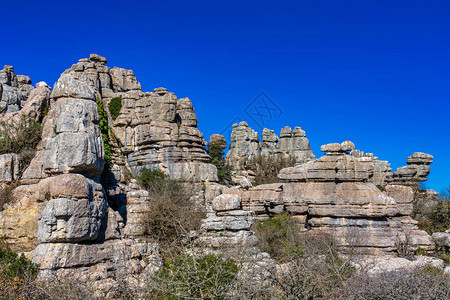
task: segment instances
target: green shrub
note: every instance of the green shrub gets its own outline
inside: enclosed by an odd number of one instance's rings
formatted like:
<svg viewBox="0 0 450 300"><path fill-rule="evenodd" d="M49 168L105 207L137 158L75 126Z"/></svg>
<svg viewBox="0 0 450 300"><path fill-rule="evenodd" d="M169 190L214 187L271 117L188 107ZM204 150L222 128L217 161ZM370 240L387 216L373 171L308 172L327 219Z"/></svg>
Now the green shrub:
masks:
<svg viewBox="0 0 450 300"><path fill-rule="evenodd" d="M13 291L20 289L24 285L26 281L35 279L39 270L39 266L24 257L23 254L19 256L18 254L10 250L8 246L2 241L0 241L0 294L8 293L12 290Z"/></svg>
<svg viewBox="0 0 450 300"><path fill-rule="evenodd" d="M295 157L291 155L286 156L282 155L274 155L266 156L262 155L258 155L248 163L246 167L251 170L255 173L255 185L266 184L274 183L279 182L278 175L281 169L288 167L291 167L295 165Z"/></svg>
<svg viewBox="0 0 450 300"><path fill-rule="evenodd" d="M22 173L28 166L34 156L36 147L41 139L42 125L31 118L22 115L22 116L17 124L11 124L4 122L0 122L0 154L13 153L19 154L19 163L20 173Z"/></svg>
<svg viewBox="0 0 450 300"><path fill-rule="evenodd" d="M231 182L231 172L233 168L229 165L225 163L225 159L224 156L225 152L223 151L224 147L225 146L220 143L213 143L209 145L208 149L208 153L211 159L211 163L215 165L217 168L217 173L219 181L219 183L224 184L230 184Z"/></svg>
<svg viewBox="0 0 450 300"><path fill-rule="evenodd" d="M108 108L111 115L111 117L114 121L117 118L120 112L122 105L122 97L120 96L118 97L112 98L108 105Z"/></svg>
<svg viewBox="0 0 450 300"><path fill-rule="evenodd" d="M263 251L268 253L275 259L279 261L288 261L296 257L301 257L303 254L303 247L300 238L298 225L293 222L288 214L280 214L263 221L258 221L254 224L253 229L259 241L259 248Z"/></svg>
<svg viewBox="0 0 450 300"><path fill-rule="evenodd" d="M4 207L5 204L11 202L13 199L13 191L19 184L18 182L14 182L10 184L5 186L2 188L0 188L0 211L2 211Z"/></svg>
<svg viewBox="0 0 450 300"><path fill-rule="evenodd" d="M152 298L157 299L225 299L228 292L238 273L238 267L234 261L217 255L210 254L199 257L184 254L176 257L173 259L165 262L164 267L158 272L154 278L154 282L152 285Z"/></svg>
<svg viewBox="0 0 450 300"><path fill-rule="evenodd" d="M423 187L419 186L414 192L414 210L412 217L418 221L419 228L426 231L430 234L437 232L442 232L450 228L450 187L441 192L438 197L434 196L432 197L427 194Z"/></svg>
<svg viewBox="0 0 450 300"><path fill-rule="evenodd" d="M112 165L112 152L109 140L109 131L110 129L108 125L108 119L101 100L97 98L96 101L100 118L99 124L98 124L101 131L104 147L105 159L107 166L111 167Z"/></svg>
<svg viewBox="0 0 450 300"><path fill-rule="evenodd" d="M383 272L379 274L373 275L362 274L354 276L345 282L341 289L339 289L333 299L365 300L392 299L406 300L413 299L450 299L450 280L442 271L431 267L416 268L418 269L387 272Z"/></svg>
<svg viewBox="0 0 450 300"><path fill-rule="evenodd" d="M168 175L157 169L152 169L144 168L139 171L138 181L143 187L149 191L150 197L149 211L146 217L145 224L145 233L149 238L158 242L162 245L163 250L174 250L174 248L180 249L187 236L190 231L198 229L203 218L205 218L205 213L199 206L195 204L191 198L193 195L193 189L176 180L170 179Z"/></svg>

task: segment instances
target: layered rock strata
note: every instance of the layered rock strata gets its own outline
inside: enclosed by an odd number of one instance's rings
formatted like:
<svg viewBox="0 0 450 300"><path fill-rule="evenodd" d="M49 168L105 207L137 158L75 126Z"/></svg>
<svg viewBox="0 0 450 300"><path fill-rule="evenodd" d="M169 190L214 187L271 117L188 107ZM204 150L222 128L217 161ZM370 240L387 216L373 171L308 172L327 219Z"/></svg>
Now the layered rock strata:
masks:
<svg viewBox="0 0 450 300"><path fill-rule="evenodd" d="M113 165L111 169L118 181L123 180L129 168L135 176L142 167L158 168L168 173L172 178L184 181L198 182L209 181L217 181L216 168L209 161L209 157L205 149L206 143L201 132L197 128L198 122L192 103L188 97L179 99L165 88L158 88L151 92L143 92L140 84L137 80L133 71L115 67L111 69L106 66L107 60L99 55L92 54L88 59L82 59L64 72L63 76L69 76L75 80L83 81L94 91L97 98L101 99L106 110L111 99L121 97L121 108L117 117L109 120L111 128L110 141L113 147Z"/></svg>
<svg viewBox="0 0 450 300"><path fill-rule="evenodd" d="M393 174L393 182L400 184L408 185L417 186L419 182L426 181L431 169L430 165L433 161L433 157L432 155L420 152L416 152L407 158L407 166L401 167L396 170Z"/></svg>
<svg viewBox="0 0 450 300"><path fill-rule="evenodd" d="M31 84L32 82L29 76L21 75L15 75L13 66L5 65L3 69L4 70L0 70L0 117L3 113L10 112L15 112L20 110L27 99L31 92L34 88Z"/></svg>
<svg viewBox="0 0 450 300"><path fill-rule="evenodd" d="M311 150L309 141L306 137L305 131L298 127L293 130L289 127L286 127L281 130L279 139L273 130L263 129L260 143L258 133L248 126L246 122L243 121L238 124L234 124L231 136L231 141L229 150L226 156L226 163L233 167L233 171L232 178L234 183L238 183L242 177L247 177L252 180L254 179L254 173L250 166L252 161L258 156L270 157L274 159L292 157L298 165L316 159Z"/></svg>
<svg viewBox="0 0 450 300"><path fill-rule="evenodd" d="M321 149L326 155L314 161L281 170L279 175L280 183L261 185L242 192L242 204L244 209L254 211L259 219L263 219L279 213L286 212L299 224L302 230L309 230L332 234L339 246L347 251L354 250L364 254L395 254L400 244L409 243L411 247L415 249L419 247L428 251L432 251L434 246L430 236L425 232L418 229L417 224L410 216L413 210L413 193L410 187L399 185L387 185L384 192L375 186L370 180L374 172L374 165L370 157L365 158L352 156L347 153L355 149L353 143L347 142L323 145Z"/></svg>

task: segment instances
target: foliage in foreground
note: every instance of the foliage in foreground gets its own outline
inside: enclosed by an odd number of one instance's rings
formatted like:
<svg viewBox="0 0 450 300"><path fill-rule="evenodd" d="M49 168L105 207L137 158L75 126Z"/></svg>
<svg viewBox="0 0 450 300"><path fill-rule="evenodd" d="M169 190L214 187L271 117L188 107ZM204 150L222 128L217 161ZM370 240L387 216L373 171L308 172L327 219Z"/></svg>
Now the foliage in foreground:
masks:
<svg viewBox="0 0 450 300"><path fill-rule="evenodd" d="M148 237L156 241L162 245L163 249L181 246L181 242L183 241L190 231L198 229L200 225L201 220L205 217L205 213L192 201L191 197L193 193L190 188L176 180L170 179L168 175L157 169L152 169L144 168L139 171L138 181L143 187L149 191L151 200L149 210L145 224L145 232Z"/></svg>
<svg viewBox="0 0 450 300"><path fill-rule="evenodd" d="M238 273L238 268L236 264L233 260L224 258L220 256L211 254L205 255L197 258L187 254L178 256L173 259L167 261L164 266L154 277L151 286L152 296L157 299L225 299L228 292L230 291Z"/></svg>

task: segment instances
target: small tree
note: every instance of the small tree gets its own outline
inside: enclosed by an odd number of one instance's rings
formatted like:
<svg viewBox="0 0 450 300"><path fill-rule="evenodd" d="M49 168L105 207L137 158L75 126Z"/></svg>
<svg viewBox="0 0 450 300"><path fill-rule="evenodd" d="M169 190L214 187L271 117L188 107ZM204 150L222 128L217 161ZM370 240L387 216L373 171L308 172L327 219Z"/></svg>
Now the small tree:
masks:
<svg viewBox="0 0 450 300"><path fill-rule="evenodd" d="M229 165L225 163L224 153L223 149L227 146L219 142L215 143L211 143L208 148L208 152L211 158L211 163L217 167L217 172L219 183L223 184L227 184L227 185L231 183L231 172L233 168Z"/></svg>

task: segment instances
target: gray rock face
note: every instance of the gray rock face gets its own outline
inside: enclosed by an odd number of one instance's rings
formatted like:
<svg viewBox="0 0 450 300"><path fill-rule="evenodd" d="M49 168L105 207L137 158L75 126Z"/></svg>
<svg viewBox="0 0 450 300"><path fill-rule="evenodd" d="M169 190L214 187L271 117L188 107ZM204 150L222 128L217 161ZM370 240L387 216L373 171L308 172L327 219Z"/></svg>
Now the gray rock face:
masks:
<svg viewBox="0 0 450 300"><path fill-rule="evenodd" d="M54 89L51 96L56 102L53 111L55 118L52 124L52 128L50 132L43 132L50 136L47 142L45 151L43 157L43 166L44 172L48 174L75 173L83 174L89 177L95 177L100 175L104 166L104 157L103 142L100 130L98 126L99 117L95 100L95 93L89 85L82 81L76 79L65 73L55 85ZM48 126L43 127L49 130Z"/></svg>
<svg viewBox="0 0 450 300"><path fill-rule="evenodd" d="M223 251L227 249L236 249L236 247L251 248L255 246L258 240L254 234L250 229L253 223L252 212L241 210L241 200L240 195L232 194L221 194L212 199L211 204L212 212L209 213L207 218L202 221L201 229L198 237L195 241L197 246L210 248Z"/></svg>
<svg viewBox="0 0 450 300"><path fill-rule="evenodd" d="M232 166L237 174L240 172L245 171L247 162L252 160L260 153L260 149L258 133L251 129L246 122L243 121L238 124L233 124L233 129L231 135L231 141L230 145L229 150L226 156L226 163Z"/></svg>
<svg viewBox="0 0 450 300"><path fill-rule="evenodd" d="M431 169L430 165L433 160L433 156L429 154L418 152L411 155L407 160L407 166L401 167L396 170L393 174L393 182L400 184L411 185L416 185L422 181L426 181Z"/></svg>
<svg viewBox="0 0 450 300"><path fill-rule="evenodd" d="M392 181L393 174L391 173L392 169L389 162L380 160L375 156L371 153L365 153L359 150L351 150L350 155L361 160L372 160L374 168L373 172L373 176L369 178L369 182L379 186L385 186Z"/></svg>
<svg viewBox="0 0 450 300"><path fill-rule="evenodd" d="M106 216L107 208L107 202L101 185L78 174L65 174L56 177L52 180L64 186L74 186L78 191L77 195L63 195L56 193L48 194L50 199L39 216L38 240L40 243L71 242L91 241L96 239L99 236L102 219Z"/></svg>
<svg viewBox="0 0 450 300"><path fill-rule="evenodd" d="M281 130L280 134L280 138L276 148L275 154L286 155L293 155L297 164L302 164L315 159L315 157L311 149L309 141L306 137L306 132L299 127L295 127L292 131L290 127L286 127Z"/></svg>
<svg viewBox="0 0 450 300"><path fill-rule="evenodd" d="M450 248L450 232L436 232L432 234L432 238L436 245L438 249L445 250L447 250L447 252Z"/></svg>
<svg viewBox="0 0 450 300"><path fill-rule="evenodd" d="M322 150L327 152L326 155L314 161L281 170L279 174L280 183L260 185L249 189L240 191L243 209L255 212L257 219L264 219L276 214L287 212L299 225L299 230L330 234L342 251L356 251L361 254L384 255L391 255L396 253L399 244L408 242L411 249L421 248L431 252L434 248L434 243L426 232L418 229L416 221L412 220L410 216L413 211L413 193L411 188L403 185L388 184L382 192L371 180L374 172L374 164L371 156L359 155L354 151L351 156L346 152L354 150L353 142L329 144L322 146Z"/></svg>
<svg viewBox="0 0 450 300"><path fill-rule="evenodd" d="M31 85L31 81L30 77L23 75L16 75L12 66L5 65L3 69L4 70L0 70L0 116L7 112L16 112L21 110L34 87Z"/></svg>
<svg viewBox="0 0 450 300"><path fill-rule="evenodd" d="M123 170L130 169L136 175L142 167L162 169L173 178L184 181L199 182L217 180L216 170L215 166L209 163L209 157L205 149L206 143L201 132L196 128L198 121L191 101L187 98L178 99L174 94L169 92L164 88L158 88L151 92L144 93L133 71L115 67L111 69L105 65L107 60L96 54L87 59L82 59L63 73L61 88L56 86L53 93L57 96L71 97L78 99L90 99L94 96L101 99L106 110L112 98L121 97L122 105L119 115L115 120L110 119L110 126L112 130L110 140L112 144L114 169L116 169L118 178L124 178ZM83 81L85 85L74 90L70 86L74 80ZM66 76L74 79L65 80ZM90 143L88 147L95 147Z"/></svg>
<svg viewBox="0 0 450 300"><path fill-rule="evenodd" d="M10 183L18 179L19 173L19 158L17 154L12 153L10 154L6 154L0 155L0 183Z"/></svg>
<svg viewBox="0 0 450 300"><path fill-rule="evenodd" d="M222 150L227 148L227 144L226 140L224 136L219 134L214 134L210 136L209 145L215 144L216 145L220 145Z"/></svg>
<svg viewBox="0 0 450 300"><path fill-rule="evenodd" d="M247 177L252 181L254 174L250 169L251 161L260 155L267 158L280 159L286 159L290 157L294 157L296 164L302 164L315 159L308 140L304 131L299 127L295 127L293 131L290 127L283 128L280 133L280 138L275 134L273 130L263 129L261 142L259 142L258 133L251 129L246 122L242 121L239 125L235 124L233 126L230 148L226 156L226 163L233 166L232 181L237 184L242 177Z"/></svg>

